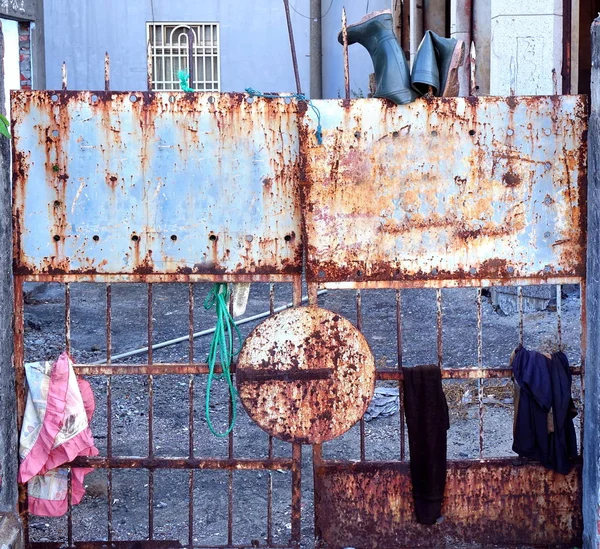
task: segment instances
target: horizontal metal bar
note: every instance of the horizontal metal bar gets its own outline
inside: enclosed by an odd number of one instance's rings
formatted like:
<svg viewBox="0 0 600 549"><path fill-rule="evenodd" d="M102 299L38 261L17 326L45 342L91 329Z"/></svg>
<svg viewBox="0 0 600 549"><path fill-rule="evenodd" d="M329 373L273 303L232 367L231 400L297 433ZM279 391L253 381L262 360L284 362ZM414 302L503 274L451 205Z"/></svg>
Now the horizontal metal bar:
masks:
<svg viewBox="0 0 600 549"><path fill-rule="evenodd" d="M179 541L163 540L132 540L130 541L75 541L73 547L77 549L137 549L141 547L145 549L175 549L182 546ZM207 545L202 545L194 544L193 549L254 549L257 545L242 545L244 544L224 545L213 544ZM64 549L65 545L64 542L32 542L27 546L37 549ZM269 544L260 546L269 549L297 549L289 544Z"/></svg>
<svg viewBox="0 0 600 549"><path fill-rule="evenodd" d="M242 283L283 283L292 282L301 274L194 274L172 273L161 274L157 273L147 274L127 274L116 273L106 274L84 273L59 273L55 274L19 272L16 270L14 275L21 277L26 281L37 282L58 282L62 283L73 282L134 283L172 283L176 282L195 283L215 283L219 282Z"/></svg>
<svg viewBox="0 0 600 549"><path fill-rule="evenodd" d="M206 459L177 457L112 457L112 458L96 456L94 457L76 457L69 465L80 467L123 469L173 469L224 470L291 470L293 462L292 458L281 458L257 460L249 459L224 459L210 458Z"/></svg>
<svg viewBox="0 0 600 549"><path fill-rule="evenodd" d="M465 368L442 368L440 376L444 379L481 379L504 378L510 378L512 375L512 369L508 368L483 368L467 367ZM403 380L403 374L401 370L391 368L377 369L377 380ZM581 367L577 366L570 368L572 375L581 375L582 371Z"/></svg>
<svg viewBox="0 0 600 549"><path fill-rule="evenodd" d="M422 288L447 288L470 287L514 286L572 284L580 284L584 279L578 275L569 277L553 277L545 278L541 277L519 278L483 279L472 277L459 279L455 278L418 279L404 280L383 280L361 281L321 282L319 286L330 290L339 289L399 289Z"/></svg>
<svg viewBox="0 0 600 549"><path fill-rule="evenodd" d="M271 368L259 370L255 369L244 368L237 371L237 378L239 382L285 381L298 381L323 380L330 379L333 373L333 369L329 368L300 369L286 370L279 370Z"/></svg>
<svg viewBox="0 0 600 549"><path fill-rule="evenodd" d="M197 363L193 364L185 363L165 363L143 364L75 364L74 369L77 374L82 375L154 375L169 374L173 375L190 374L208 374L209 371L207 363ZM215 373L222 373L220 365L215 365ZM235 372L235 365L232 365L231 370Z"/></svg>

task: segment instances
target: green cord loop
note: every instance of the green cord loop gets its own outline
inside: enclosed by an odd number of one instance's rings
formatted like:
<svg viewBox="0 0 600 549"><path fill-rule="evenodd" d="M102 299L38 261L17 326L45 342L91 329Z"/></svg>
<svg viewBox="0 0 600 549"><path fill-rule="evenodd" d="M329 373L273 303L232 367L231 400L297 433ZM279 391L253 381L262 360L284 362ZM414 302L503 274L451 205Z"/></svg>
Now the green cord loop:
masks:
<svg viewBox="0 0 600 549"><path fill-rule="evenodd" d="M234 357L238 355L241 349L242 337L239 329L229 311L229 291L227 283L216 283L204 302L204 308L209 311L214 305L217 316L215 331L211 342L207 359L209 371L207 382L205 405L205 415L208 426L212 434L218 437L225 437L233 430L237 415L236 402L237 392L233 383L230 367ZM230 399L232 406L232 416L226 431L220 433L215 431L210 416L210 406L212 384L214 379L219 380L225 378L228 386ZM215 366L217 362L219 356L223 374L215 374ZM237 335L238 343L238 348L234 353L234 335Z"/></svg>

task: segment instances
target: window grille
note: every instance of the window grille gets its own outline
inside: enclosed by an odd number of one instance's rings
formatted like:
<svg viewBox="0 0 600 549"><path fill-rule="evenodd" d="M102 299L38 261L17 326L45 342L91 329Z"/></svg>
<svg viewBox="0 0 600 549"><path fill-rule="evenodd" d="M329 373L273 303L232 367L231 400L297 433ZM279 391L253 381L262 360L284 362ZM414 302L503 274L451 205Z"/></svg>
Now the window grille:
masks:
<svg viewBox="0 0 600 549"><path fill-rule="evenodd" d="M188 85L196 91L220 91L219 42L219 23L162 23L147 23L147 35L149 47L148 54L151 58L151 69L152 91L181 90L178 74L180 70L188 71L190 76Z"/></svg>

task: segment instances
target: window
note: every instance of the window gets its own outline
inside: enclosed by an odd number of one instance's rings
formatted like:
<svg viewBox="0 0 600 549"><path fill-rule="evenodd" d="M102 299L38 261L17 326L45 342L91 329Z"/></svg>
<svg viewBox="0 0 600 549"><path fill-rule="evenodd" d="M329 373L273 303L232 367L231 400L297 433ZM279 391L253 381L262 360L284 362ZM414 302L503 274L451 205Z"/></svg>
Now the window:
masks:
<svg viewBox="0 0 600 549"><path fill-rule="evenodd" d="M153 91L176 90L181 90L178 74L180 70L188 71L190 75L188 85L196 91L220 91L219 66L219 30L218 23L166 23L147 23L147 32L149 49L148 53L151 64L152 86Z"/></svg>

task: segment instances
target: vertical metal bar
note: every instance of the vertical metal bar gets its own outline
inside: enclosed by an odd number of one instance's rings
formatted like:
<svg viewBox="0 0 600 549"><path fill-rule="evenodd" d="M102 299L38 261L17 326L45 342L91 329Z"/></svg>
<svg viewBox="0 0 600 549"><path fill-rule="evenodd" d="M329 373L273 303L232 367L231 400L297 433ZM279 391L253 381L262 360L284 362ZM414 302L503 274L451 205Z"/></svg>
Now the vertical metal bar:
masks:
<svg viewBox="0 0 600 549"><path fill-rule="evenodd" d="M15 379L17 414L17 431L21 431L23 420L26 399L25 390L24 349L24 307L23 284L23 277L19 276L14 276L14 323L13 327L14 339L14 357ZM26 484L18 484L18 508L23 527L23 540L25 547L29 547L29 527L28 496Z"/></svg>
<svg viewBox="0 0 600 549"><path fill-rule="evenodd" d="M301 474L302 452L302 445L297 443L293 443L292 448L292 499L291 522L291 542L297 545L300 543L301 535Z"/></svg>
<svg viewBox="0 0 600 549"><path fill-rule="evenodd" d="M524 344L524 322L523 299L523 288L520 286L518 286L517 291L518 300L519 322L519 344L522 345Z"/></svg>
<svg viewBox="0 0 600 549"><path fill-rule="evenodd" d="M66 62L63 61L61 68L62 89L63 90L67 90L67 69Z"/></svg>
<svg viewBox="0 0 600 549"><path fill-rule="evenodd" d="M67 354L71 355L71 311L70 288L70 284L65 282L65 345L65 349Z"/></svg>
<svg viewBox="0 0 600 549"><path fill-rule="evenodd" d="M228 545L233 545L233 471L229 469L228 474ZM231 461L234 457L234 445L233 430L231 430L228 436L228 456ZM233 417L233 409L234 403L231 399L229 400L228 415L229 424L231 424ZM233 301L231 298L228 303L229 307L229 312L232 317L233 315Z"/></svg>
<svg viewBox="0 0 600 549"><path fill-rule="evenodd" d="M105 52L104 76L105 84L105 91L109 91L110 89L110 60L108 52Z"/></svg>
<svg viewBox="0 0 600 549"><path fill-rule="evenodd" d="M297 307L301 305L302 301L302 280L301 276L297 276L293 279L292 294L292 298L293 306ZM310 283L312 284L308 284L308 295L309 305L317 305L317 294L318 288L317 284Z"/></svg>
<svg viewBox="0 0 600 549"><path fill-rule="evenodd" d="M69 467L67 471L67 532L67 544L69 548L74 547L73 540L73 530L72 507L72 468Z"/></svg>
<svg viewBox="0 0 600 549"><path fill-rule="evenodd" d="M556 306L557 326L557 330L558 350L561 351L563 350L562 337L562 285L556 285Z"/></svg>
<svg viewBox="0 0 600 549"><path fill-rule="evenodd" d="M112 288L110 283L106 285L106 361L109 366L112 360L112 331L111 327L112 321ZM107 376L107 456L109 460L112 456L112 375ZM108 519L107 529L108 527L107 537L108 541L112 541L113 531L113 503L112 480L112 468L108 467L107 476Z"/></svg>
<svg viewBox="0 0 600 549"><path fill-rule="evenodd" d="M416 0L403 0L402 5L401 20L402 20L400 41L402 49L404 53L407 58L410 54L410 19L411 3Z"/></svg>
<svg viewBox="0 0 600 549"><path fill-rule="evenodd" d="M355 294L357 322L357 328L361 333L363 329L362 299L361 289L357 289ZM365 445L365 425L364 418L361 418L359 423L360 429L360 460L364 462L366 458Z"/></svg>
<svg viewBox="0 0 600 549"><path fill-rule="evenodd" d="M397 354L398 368L401 372L403 363L402 334L402 295L401 290L396 290L396 314L397 336ZM400 458L403 462L405 458L405 417L403 391L403 383L399 382L399 402L400 440Z"/></svg>
<svg viewBox="0 0 600 549"><path fill-rule="evenodd" d="M188 431L188 453L191 460L194 456L194 375L190 374L188 382L188 394L189 408ZM188 320L188 360L191 365L194 360L194 295L193 291L194 287L193 283L188 283L188 303L189 307L188 312L189 317ZM188 480L188 543L189 549L193 548L194 524L194 471L190 468Z"/></svg>
<svg viewBox="0 0 600 549"><path fill-rule="evenodd" d="M188 84L190 88L195 89L194 81L195 79L195 71L194 40L194 34L191 28L192 27L188 27L187 33L188 41L188 66L189 80ZM204 76L206 79L206 74Z"/></svg>
<svg viewBox="0 0 600 549"><path fill-rule="evenodd" d="M148 364L153 364L153 287L152 283L147 283L147 330ZM153 376L149 374L148 379L148 455L150 459L154 456L153 437L153 403L154 397ZM149 481L148 514L149 520L148 525L149 533L148 531L149 539L152 540L154 536L154 472L151 468L149 471Z"/></svg>
<svg viewBox="0 0 600 549"><path fill-rule="evenodd" d="M284 5L289 36L292 59L297 91L298 95L302 93L297 60L293 31L290 12L289 7L289 0L283 0Z"/></svg>
<svg viewBox="0 0 600 549"><path fill-rule="evenodd" d="M153 54L152 43L148 40L147 51L147 90L152 92L153 82ZM163 66L164 68L164 61Z"/></svg>
<svg viewBox="0 0 600 549"><path fill-rule="evenodd" d="M436 291L436 297L437 313L436 317L437 323L437 363L440 370L443 366L443 342L442 319L442 291L440 287Z"/></svg>
<svg viewBox="0 0 600 549"><path fill-rule="evenodd" d="M482 288L477 288L477 299L476 303L477 309L477 362L479 371L483 368L483 340L482 317ZM478 402L479 424L479 458L483 460L484 440L484 433L483 429L484 425L484 418L483 395L484 384L483 379L477 379L478 391Z"/></svg>
<svg viewBox="0 0 600 549"><path fill-rule="evenodd" d="M562 68L561 72L562 80L562 94L571 94L571 88L572 46L572 0L563 0L562 5L562 10L563 14L562 21L563 25L562 32L563 30L562 40L563 44L562 59Z"/></svg>
<svg viewBox="0 0 600 549"><path fill-rule="evenodd" d="M345 8L342 8L342 26L343 42L344 64L344 72L345 94L345 99L350 99L350 92L349 69L348 40L347 33L347 21Z"/></svg>
<svg viewBox="0 0 600 549"><path fill-rule="evenodd" d="M581 376L581 404L578 412L580 417L580 455L583 455L584 443L584 430L585 408L584 404L585 400L585 376L586 364L587 342L587 325L586 282L583 280L580 284L580 316L581 320L580 327L580 354Z"/></svg>
<svg viewBox="0 0 600 549"><path fill-rule="evenodd" d="M271 546L273 543L273 474L269 469L267 479L267 531L266 540L267 546ZM275 285L270 282L269 289L269 311L272 316L274 314L275 306ZM273 447L273 438L270 434L268 437L268 459L272 460L274 456Z"/></svg>

